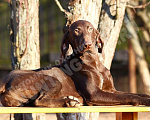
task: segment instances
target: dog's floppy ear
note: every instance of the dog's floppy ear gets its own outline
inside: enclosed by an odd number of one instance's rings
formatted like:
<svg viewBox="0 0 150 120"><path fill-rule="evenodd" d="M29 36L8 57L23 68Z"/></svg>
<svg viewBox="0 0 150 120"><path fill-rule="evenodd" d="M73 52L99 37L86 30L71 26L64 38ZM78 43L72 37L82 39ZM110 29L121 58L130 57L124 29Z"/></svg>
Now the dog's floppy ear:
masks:
<svg viewBox="0 0 150 120"><path fill-rule="evenodd" d="M61 52L63 57L65 58L67 52L69 48L69 40L68 42L69 35L69 31L68 31L64 34L61 44Z"/></svg>
<svg viewBox="0 0 150 120"><path fill-rule="evenodd" d="M98 52L101 53L102 53L102 49L103 49L104 42L101 38L100 34L98 30L95 30L96 38L96 44L98 48Z"/></svg>

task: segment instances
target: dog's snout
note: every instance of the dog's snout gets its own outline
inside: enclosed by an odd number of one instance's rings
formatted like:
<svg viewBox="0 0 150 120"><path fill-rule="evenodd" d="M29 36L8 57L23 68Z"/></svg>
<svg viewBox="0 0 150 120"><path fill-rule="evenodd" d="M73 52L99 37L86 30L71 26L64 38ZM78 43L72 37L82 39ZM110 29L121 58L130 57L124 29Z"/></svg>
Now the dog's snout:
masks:
<svg viewBox="0 0 150 120"><path fill-rule="evenodd" d="M86 48L90 48L92 45L92 43L88 42L84 42L84 47Z"/></svg>

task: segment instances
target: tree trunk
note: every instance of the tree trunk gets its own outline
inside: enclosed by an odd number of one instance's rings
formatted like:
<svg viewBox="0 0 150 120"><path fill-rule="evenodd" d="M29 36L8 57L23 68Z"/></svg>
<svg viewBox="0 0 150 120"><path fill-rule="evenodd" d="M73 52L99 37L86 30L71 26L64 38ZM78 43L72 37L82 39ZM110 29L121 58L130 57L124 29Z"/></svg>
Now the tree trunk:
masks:
<svg viewBox="0 0 150 120"><path fill-rule="evenodd" d="M25 70L30 69L36 69L40 67L40 58L39 39L39 0L13 0L10 2L11 12L11 26L10 31L11 49L11 53L12 69L21 69ZM40 114L36 115L36 117L35 118L35 114L17 114L13 116L15 116L15 120L40 120ZM43 119L41 118L41 120L45 120Z"/></svg>
<svg viewBox="0 0 150 120"><path fill-rule="evenodd" d="M129 88L131 93L137 93L136 77L136 63L135 54L132 46L130 40L129 41L129 51L128 49L129 53Z"/></svg>
<svg viewBox="0 0 150 120"><path fill-rule="evenodd" d="M99 23L99 28L101 36L101 37L104 41L104 45L103 49L102 54L103 59L101 60L105 67L109 69L110 69L111 65L115 50L119 35L123 20L125 11L126 3L127 2L117 2L120 0L104 0Z"/></svg>
<svg viewBox="0 0 150 120"><path fill-rule="evenodd" d="M11 7L11 27L10 31L11 49L11 53L12 69L35 69L40 67L40 59L39 40L39 18L38 14L39 0L16 0L12 0L10 5Z"/></svg>
<svg viewBox="0 0 150 120"><path fill-rule="evenodd" d="M66 26L67 27L71 25L71 23L72 23L78 20L86 20L92 23L93 25L96 29L99 28L101 35L101 36L104 41L104 45L102 53L102 55L100 55L100 59L105 66L109 69L110 69L116 46L123 20L125 11L126 2L119 2L119 0L103 0L103 3L102 0L67 0L69 4L68 5L68 11L62 8L62 7L58 0L55 0L61 11L65 13L67 21ZM60 120L81 120L79 119L88 120L97 120L99 115L99 113L91 114L93 113L78 113L74 114L67 114L69 115L69 119L66 118L68 117L67 115L64 119L62 114L57 115L57 118ZM83 116L81 117L78 116Z"/></svg>

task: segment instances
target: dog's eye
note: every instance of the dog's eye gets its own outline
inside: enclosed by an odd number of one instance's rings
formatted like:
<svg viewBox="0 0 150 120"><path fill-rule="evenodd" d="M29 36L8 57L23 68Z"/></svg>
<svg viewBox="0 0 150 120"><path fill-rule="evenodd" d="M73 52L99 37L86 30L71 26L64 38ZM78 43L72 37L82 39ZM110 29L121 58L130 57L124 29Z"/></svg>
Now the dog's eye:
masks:
<svg viewBox="0 0 150 120"><path fill-rule="evenodd" d="M91 27L89 27L88 32L92 32L93 30L93 28Z"/></svg>
<svg viewBox="0 0 150 120"><path fill-rule="evenodd" d="M79 36L80 34L80 30L79 29L75 29L74 31L75 35Z"/></svg>

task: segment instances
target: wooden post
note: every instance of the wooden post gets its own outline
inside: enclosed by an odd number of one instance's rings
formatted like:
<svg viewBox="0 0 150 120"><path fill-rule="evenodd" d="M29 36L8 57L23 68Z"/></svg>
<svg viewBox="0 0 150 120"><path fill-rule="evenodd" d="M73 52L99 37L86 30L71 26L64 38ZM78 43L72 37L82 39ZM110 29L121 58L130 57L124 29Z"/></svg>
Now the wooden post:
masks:
<svg viewBox="0 0 150 120"><path fill-rule="evenodd" d="M138 120L138 113L136 112L117 112L116 115L116 120Z"/></svg>

